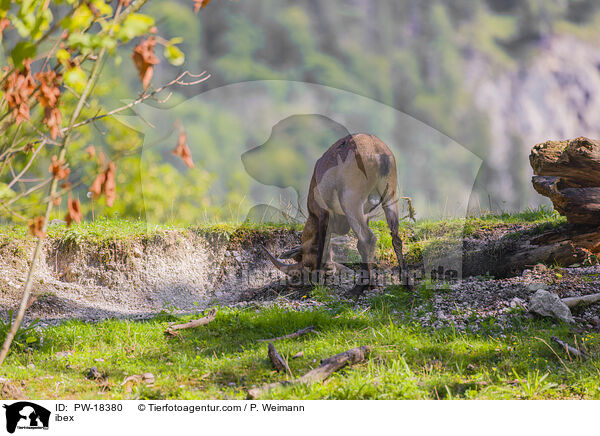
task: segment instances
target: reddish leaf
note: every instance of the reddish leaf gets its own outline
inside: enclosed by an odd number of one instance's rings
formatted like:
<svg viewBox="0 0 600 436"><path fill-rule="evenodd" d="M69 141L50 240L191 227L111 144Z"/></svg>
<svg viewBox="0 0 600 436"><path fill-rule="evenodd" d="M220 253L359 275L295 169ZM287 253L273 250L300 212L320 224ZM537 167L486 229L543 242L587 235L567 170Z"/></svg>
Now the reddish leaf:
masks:
<svg viewBox="0 0 600 436"><path fill-rule="evenodd" d="M55 179L60 180L67 178L70 173L70 169L65 166L65 162L63 160L59 161L56 155L53 155L51 164L49 168L50 173L52 174Z"/></svg>
<svg viewBox="0 0 600 436"><path fill-rule="evenodd" d="M104 184L106 177L104 172L103 172L99 174L98 174L89 189L89 191L93 194L93 198L98 198L101 194L103 189L102 188Z"/></svg>
<svg viewBox="0 0 600 436"><path fill-rule="evenodd" d="M116 197L116 185L115 176L116 166L112 161L106 171L106 177L104 185L104 193L106 197L106 204L110 207L112 206Z"/></svg>
<svg viewBox="0 0 600 436"><path fill-rule="evenodd" d="M52 199L53 206L59 206L61 204L62 198L59 196L57 196Z"/></svg>
<svg viewBox="0 0 600 436"><path fill-rule="evenodd" d="M177 146L172 152L175 155L181 157L185 164L190 168L194 168L194 164L192 159L191 152L188 146L187 142L187 138L185 132L181 132L179 136Z"/></svg>
<svg viewBox="0 0 600 436"><path fill-rule="evenodd" d="M44 123L48 126L52 139L55 139L59 135L60 131L60 126L62 122L62 116L60 111L58 107L52 108L45 108L44 119L43 118Z"/></svg>
<svg viewBox="0 0 600 436"><path fill-rule="evenodd" d="M62 75L57 75L55 71L51 70L50 71L35 73L35 78L40 82L40 86L38 90L35 94L36 97L43 107L48 108L53 108L57 106L60 95L60 89L59 87L62 80Z"/></svg>
<svg viewBox="0 0 600 436"><path fill-rule="evenodd" d="M41 239L44 239L46 236L44 229L45 218L42 216L38 216L29 221L29 228L30 232L32 235Z"/></svg>
<svg viewBox="0 0 600 436"><path fill-rule="evenodd" d="M194 12L196 13L201 9L205 7L209 4L211 0L193 0L194 6Z"/></svg>
<svg viewBox="0 0 600 436"><path fill-rule="evenodd" d="M1 38L3 31L10 25L10 21L8 18L4 17L1 19L0 20L0 38Z"/></svg>
<svg viewBox="0 0 600 436"><path fill-rule="evenodd" d="M110 208L113 204L116 197L116 183L115 179L116 167L114 163L110 162L107 169L103 173L98 174L92 185L90 187L90 191L95 199L104 193L106 199L106 203Z"/></svg>
<svg viewBox="0 0 600 436"><path fill-rule="evenodd" d="M78 199L73 199L70 194L67 204L67 213L65 217L66 222L69 227L74 220L77 224L82 220L82 216L80 203Z"/></svg>
<svg viewBox="0 0 600 436"><path fill-rule="evenodd" d="M150 83L153 75L154 65L159 64L159 59L154 54L154 47L156 42L154 37L150 37L147 39L142 41L134 48L134 52L132 56L135 65L138 71L139 76L142 82L143 88L145 91Z"/></svg>
<svg viewBox="0 0 600 436"><path fill-rule="evenodd" d="M29 98L33 93L35 89L35 85L30 68L30 59L23 61L23 69L14 72L9 75L4 84L5 98L9 108L12 109L13 115L17 124L30 119L29 106Z"/></svg>
<svg viewBox="0 0 600 436"><path fill-rule="evenodd" d="M119 2L122 6L126 8L127 7L128 7L131 2L131 0L119 0Z"/></svg>
<svg viewBox="0 0 600 436"><path fill-rule="evenodd" d="M88 155L88 158L93 158L96 154L95 148L93 145L89 145L85 150L85 151Z"/></svg>

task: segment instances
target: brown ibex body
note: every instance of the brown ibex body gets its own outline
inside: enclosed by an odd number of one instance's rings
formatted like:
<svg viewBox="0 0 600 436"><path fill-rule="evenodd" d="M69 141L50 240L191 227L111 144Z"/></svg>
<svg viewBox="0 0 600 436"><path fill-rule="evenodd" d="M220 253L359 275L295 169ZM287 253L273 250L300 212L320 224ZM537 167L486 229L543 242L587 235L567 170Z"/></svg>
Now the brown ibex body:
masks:
<svg viewBox="0 0 600 436"><path fill-rule="evenodd" d="M376 215L381 205L391 232L393 246L401 271L404 267L402 252L402 242L398 234L399 220L396 164L393 154L381 140L373 135L360 133L346 136L332 145L316 163L310 185L307 203L309 215L302 234L301 245L289 255L298 263L290 265L282 262L274 257L265 249L270 259L279 270L289 275L335 269L329 242L331 234L347 234L351 228L358 238L357 247L362 259L362 266L359 276L359 281L351 291L352 294L359 294L373 285L372 278L372 269L375 259L376 237L368 225L370 219Z"/></svg>

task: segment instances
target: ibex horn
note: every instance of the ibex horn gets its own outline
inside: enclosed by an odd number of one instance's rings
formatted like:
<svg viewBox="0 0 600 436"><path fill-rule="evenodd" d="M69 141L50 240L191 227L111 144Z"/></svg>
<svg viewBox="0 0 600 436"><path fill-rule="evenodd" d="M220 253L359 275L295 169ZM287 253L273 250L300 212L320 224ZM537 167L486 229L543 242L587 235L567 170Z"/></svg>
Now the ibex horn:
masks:
<svg viewBox="0 0 600 436"><path fill-rule="evenodd" d="M261 247L271 261L275 266L278 269L282 272L288 275L292 275L301 271L303 265L299 262L294 264L286 264L282 262L271 254L263 245Z"/></svg>

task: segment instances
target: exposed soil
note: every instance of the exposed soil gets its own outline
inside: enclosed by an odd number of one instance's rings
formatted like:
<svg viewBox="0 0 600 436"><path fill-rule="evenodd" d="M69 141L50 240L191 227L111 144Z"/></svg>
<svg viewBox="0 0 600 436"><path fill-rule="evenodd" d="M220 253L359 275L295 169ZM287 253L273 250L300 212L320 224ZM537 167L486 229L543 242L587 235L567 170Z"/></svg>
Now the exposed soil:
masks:
<svg viewBox="0 0 600 436"><path fill-rule="evenodd" d="M287 286L277 282L284 277L268 261L258 246L263 244L274 253L280 253L299 243L300 232L282 229L268 232L253 231L241 232L232 235L187 230L163 231L152 235L99 244L48 239L45 243L42 257L35 276L34 292L38 297L26 314L30 318L40 318L47 323L72 318L95 320L116 317L149 317L161 311L186 312L201 310L212 305L283 304L295 308L308 308L322 304L310 297L311 286ZM501 279L486 276L472 277L453 283L437 283L430 298L414 298L413 314L420 323L434 327L453 324L458 329L477 327L478 320L494 317L497 328L501 329L513 318L509 315L525 308L529 297L538 289L545 289L564 297L600 292L600 270L598 266L552 269L539 265L515 276ZM0 246L0 306L4 314L17 306L34 244L28 240L14 240ZM482 259L486 253L494 253L502 240L519 240L521 234L532 230L526 226L509 225L477 231L463 241L465 249L479 252ZM600 326L600 302L574 311L575 320L590 327ZM337 258L355 247L354 237L337 238L334 248ZM350 283L342 282L331 286L341 300ZM378 288L367 293L364 299L384 291ZM382 265L389 273L391 265Z"/></svg>

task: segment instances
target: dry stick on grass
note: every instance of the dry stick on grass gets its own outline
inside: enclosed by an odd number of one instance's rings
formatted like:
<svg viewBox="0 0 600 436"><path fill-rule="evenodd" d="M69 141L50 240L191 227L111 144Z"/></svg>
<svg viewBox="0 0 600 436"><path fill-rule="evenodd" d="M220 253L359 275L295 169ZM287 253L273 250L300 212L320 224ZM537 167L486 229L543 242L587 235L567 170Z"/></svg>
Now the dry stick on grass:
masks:
<svg viewBox="0 0 600 436"><path fill-rule="evenodd" d="M563 347L567 354L580 358L583 360L587 359L588 357L586 353L574 347L558 338L554 336L551 336L551 339L562 347Z"/></svg>
<svg viewBox="0 0 600 436"><path fill-rule="evenodd" d="M316 332L314 326L309 326L307 327L290 334L273 338L267 339L261 339L257 341L260 342L273 342L279 340L288 339L292 339L303 335L308 333L315 332Z"/></svg>
<svg viewBox="0 0 600 436"><path fill-rule="evenodd" d="M564 367L568 372L572 373L571 369L567 366L563 360L554 350L544 339L537 337L533 337L536 339L540 341L546 345L559 360Z"/></svg>
<svg viewBox="0 0 600 436"><path fill-rule="evenodd" d="M277 351L272 343L268 343L268 356L276 370L280 372L284 371L292 377L292 374L287 362Z"/></svg>
<svg viewBox="0 0 600 436"><path fill-rule="evenodd" d="M597 294L592 294L583 296L562 298L562 302L565 303L570 309L580 304L592 304L596 302L600 301L600 293L595 293Z"/></svg>
<svg viewBox="0 0 600 436"><path fill-rule="evenodd" d="M200 326L205 325L211 322L215 319L217 312L217 308L212 308L205 317L198 319L189 321L189 322L181 324L175 324L171 325L167 328L166 333L170 334L174 334L174 331L179 330L193 328Z"/></svg>
<svg viewBox="0 0 600 436"><path fill-rule="evenodd" d="M331 374L349 364L355 364L364 361L370 352L369 346L361 346L333 356L321 361L321 365L297 379L286 381L282 381L269 384L249 390L248 395L249 399L255 399L267 392L278 387L295 385L301 383L309 383L323 381L327 379Z"/></svg>

